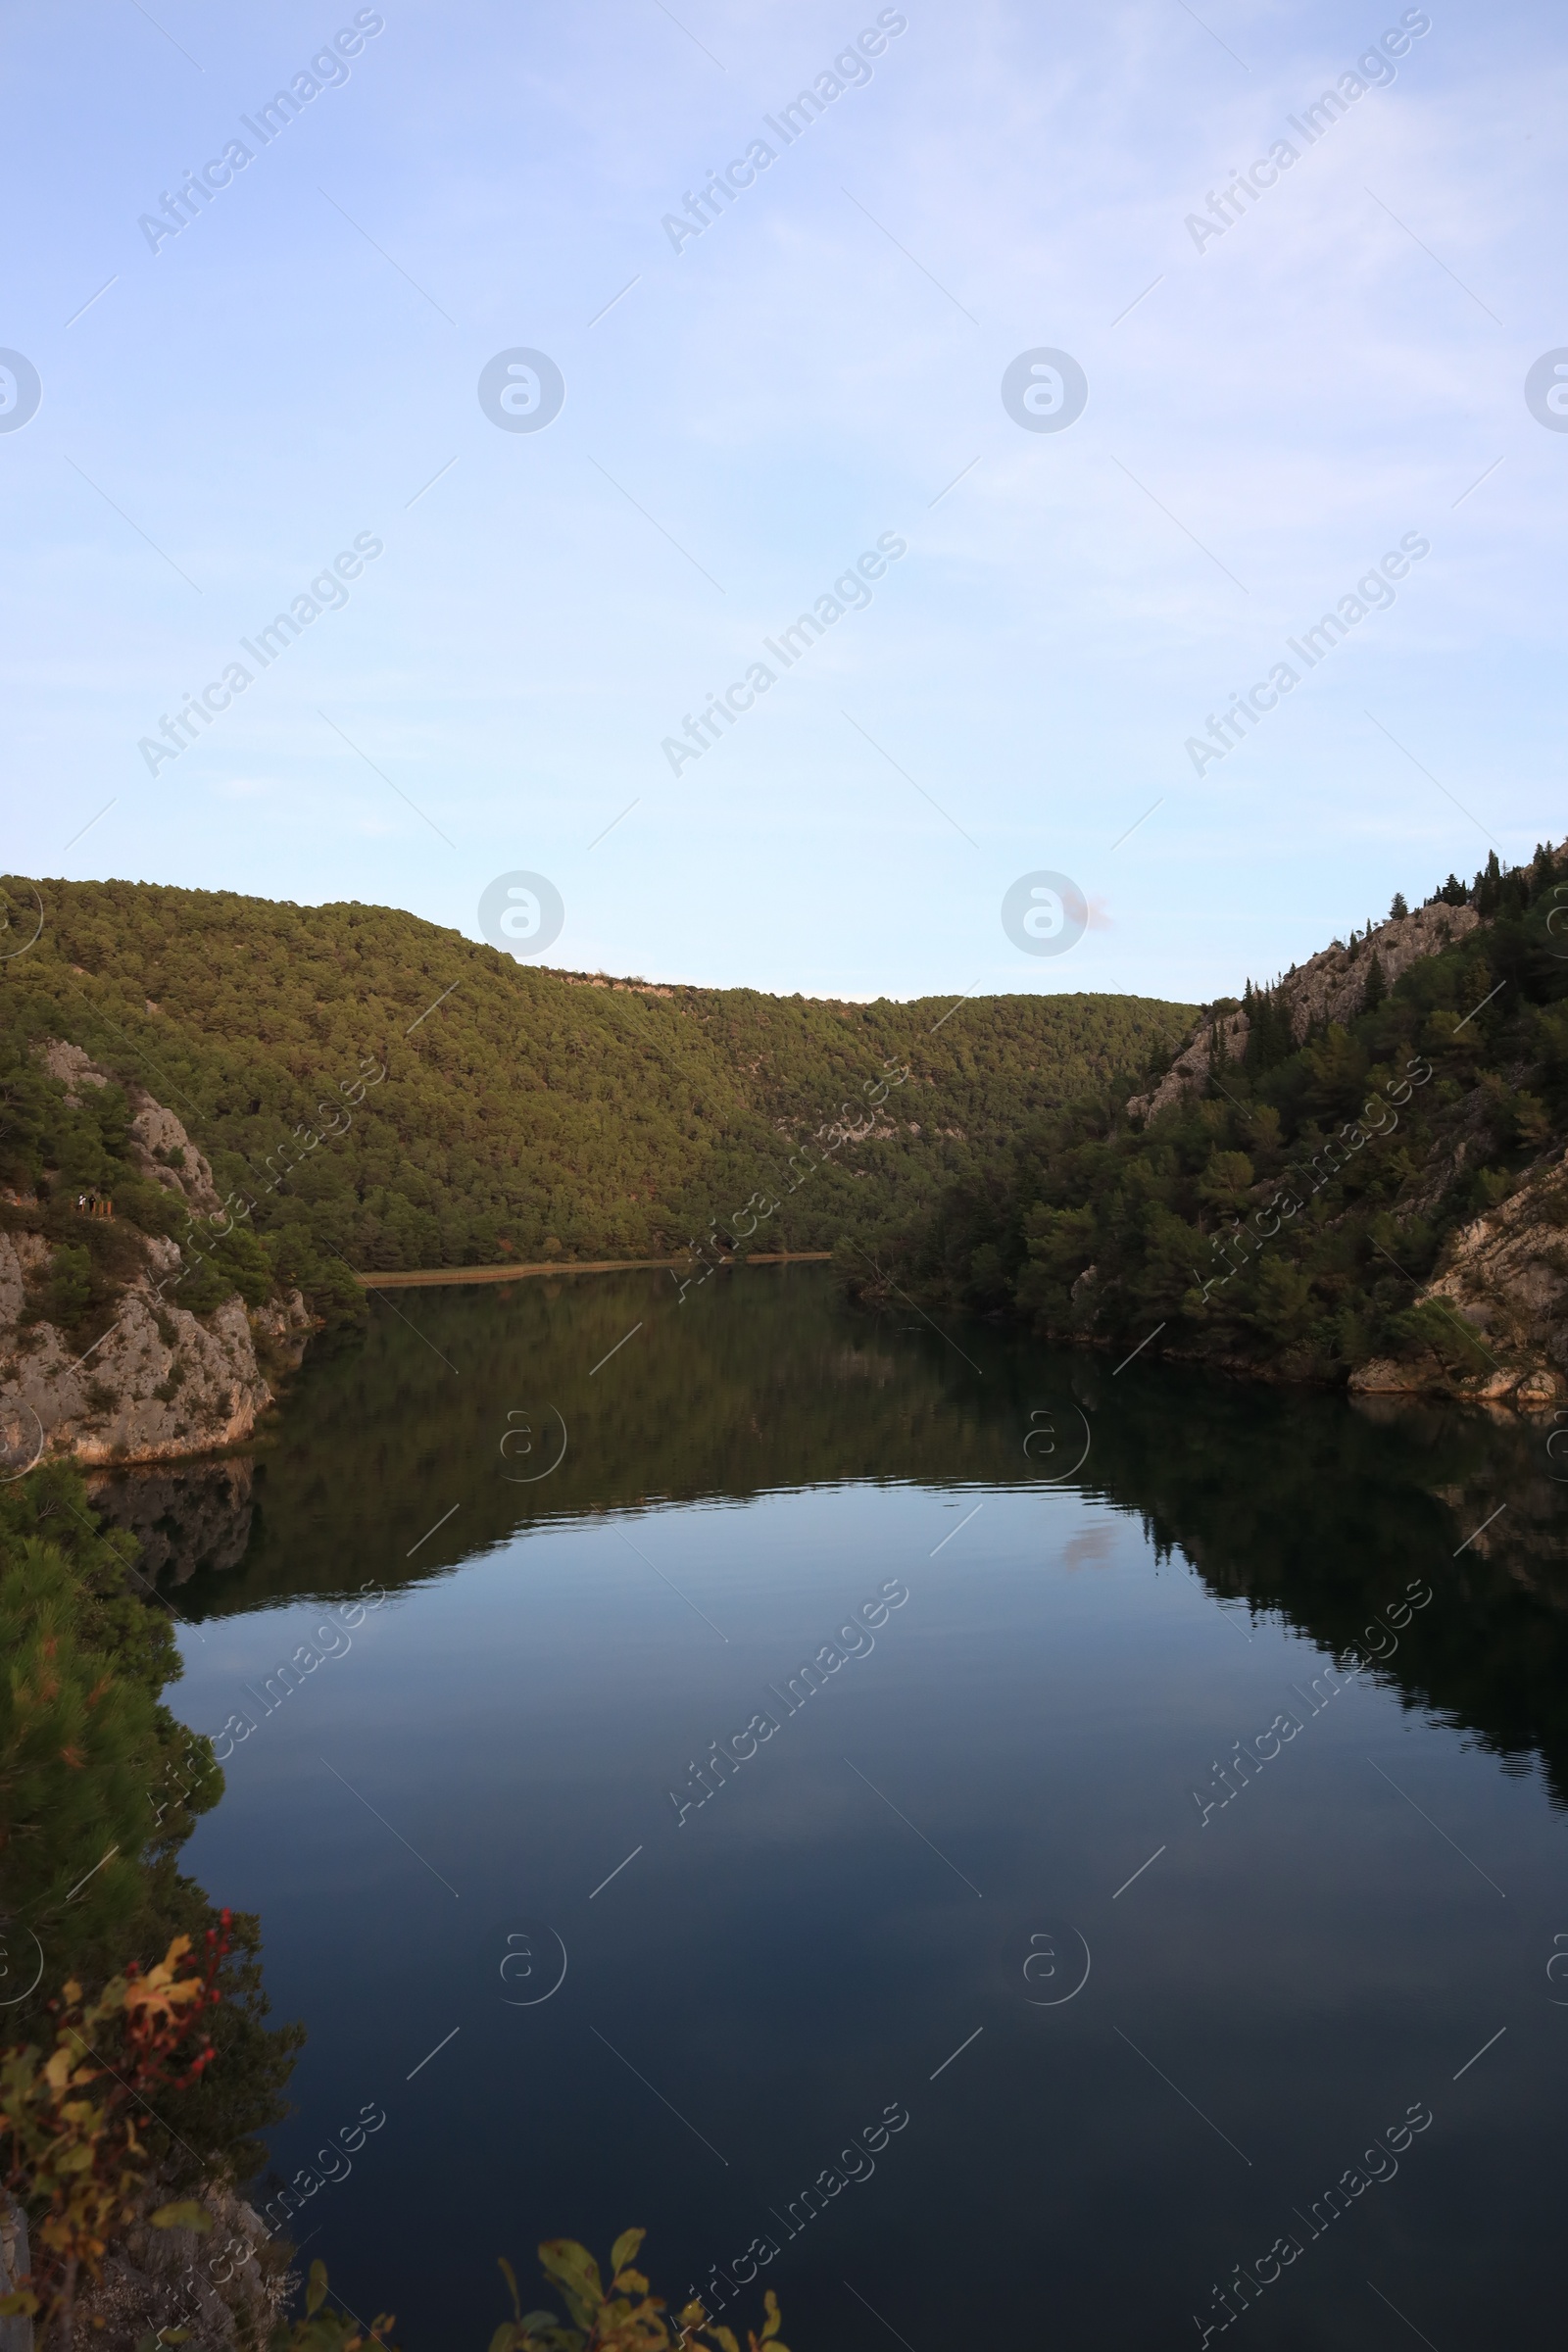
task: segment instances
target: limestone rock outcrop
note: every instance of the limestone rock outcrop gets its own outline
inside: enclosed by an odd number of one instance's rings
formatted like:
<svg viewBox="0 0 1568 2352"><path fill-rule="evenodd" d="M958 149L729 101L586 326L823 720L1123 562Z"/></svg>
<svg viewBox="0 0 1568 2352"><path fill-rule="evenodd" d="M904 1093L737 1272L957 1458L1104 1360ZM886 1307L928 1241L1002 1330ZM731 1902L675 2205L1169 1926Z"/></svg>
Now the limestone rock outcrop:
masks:
<svg viewBox="0 0 1568 2352"><path fill-rule="evenodd" d="M85 1348L49 1319L52 1278L60 1243L42 1231L40 1203L11 1195L5 1229L0 1230L0 1477L15 1477L40 1458L64 1453L90 1465L177 1460L248 1440L274 1393L270 1379L297 1367L314 1324L297 1289L249 1311L236 1293L203 1314L178 1302L185 1258L175 1240L123 1227L126 1271L108 1325ZM140 1087L130 1086L130 1162L137 1175L178 1195L194 1216L213 1216L221 1208L210 1166L177 1116ZM39 1058L76 1105L88 1090L117 1082L78 1046L56 1039L43 1046Z"/></svg>
<svg viewBox="0 0 1568 2352"><path fill-rule="evenodd" d="M26 1459L67 1452L84 1463L177 1458L246 1439L273 1394L261 1372L246 1308L234 1295L203 1319L171 1301L149 1268L122 1293L116 1322L88 1351L77 1355L60 1330L46 1320L19 1323L27 1293L17 1242L37 1242L37 1236L0 1235L0 1443L14 1471ZM46 1273L53 1253L45 1244L41 1270Z"/></svg>
<svg viewBox="0 0 1568 2352"><path fill-rule="evenodd" d="M1477 927L1481 918L1472 906L1451 906L1436 901L1400 917L1390 917L1354 950L1332 946L1278 981L1270 992L1289 1014L1293 1039L1299 1046L1315 1022L1348 1020L1362 1008L1372 954L1376 954L1388 988L1416 961L1437 954ZM1184 1092L1206 1083L1211 1059L1211 1033L1223 1037L1226 1057L1237 1061L1246 1050L1250 1028L1247 1012L1238 1009L1201 1023L1194 1037L1152 1092L1128 1101L1128 1113L1146 1119L1179 1100Z"/></svg>
<svg viewBox="0 0 1568 2352"><path fill-rule="evenodd" d="M1422 1291L1421 1299L1438 1303L1475 1332L1488 1363L1460 1385L1460 1393L1487 1402L1504 1397L1523 1409L1545 1410L1568 1391L1568 1171L1560 1154L1535 1166L1513 1194L1452 1236L1437 1275Z"/></svg>
<svg viewBox="0 0 1568 2352"><path fill-rule="evenodd" d="M137 1174L181 1196L194 1215L214 1215L221 1207L210 1163L193 1143L179 1117L134 1082L125 1088L131 1110L131 1160ZM76 1107L83 1100L83 1088L99 1088L118 1082L76 1044L49 1039L38 1055L51 1075L65 1086L68 1102Z"/></svg>

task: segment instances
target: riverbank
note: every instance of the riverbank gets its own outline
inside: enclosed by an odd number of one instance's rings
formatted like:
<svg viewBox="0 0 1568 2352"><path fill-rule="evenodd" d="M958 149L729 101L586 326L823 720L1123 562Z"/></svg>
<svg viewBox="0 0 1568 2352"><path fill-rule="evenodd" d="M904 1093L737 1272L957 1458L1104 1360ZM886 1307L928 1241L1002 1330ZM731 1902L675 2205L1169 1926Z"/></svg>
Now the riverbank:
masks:
<svg viewBox="0 0 1568 2352"><path fill-rule="evenodd" d="M664 1269L690 1265L690 1252L676 1256L615 1261L555 1261L361 1273L356 1278L362 1287L372 1290L441 1286L470 1283L500 1282L549 1275L596 1274L615 1271ZM759 1252L724 1262L749 1265L767 1265L828 1261L832 1253L826 1250Z"/></svg>

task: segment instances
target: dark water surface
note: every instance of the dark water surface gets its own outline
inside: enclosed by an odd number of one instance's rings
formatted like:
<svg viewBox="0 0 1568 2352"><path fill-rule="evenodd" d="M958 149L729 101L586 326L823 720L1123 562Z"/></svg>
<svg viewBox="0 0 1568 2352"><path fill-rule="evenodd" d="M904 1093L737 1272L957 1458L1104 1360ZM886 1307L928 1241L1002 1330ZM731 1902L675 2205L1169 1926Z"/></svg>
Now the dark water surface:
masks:
<svg viewBox="0 0 1568 2352"><path fill-rule="evenodd" d="M178 1711L233 1747L222 1804L199 1826L185 1864L216 1899L261 1913L273 2010L309 2027L273 2180L320 2180L292 2228L360 2314L391 2307L413 2351L482 2344L506 2311L495 2256L514 2259L529 2301L537 2240L647 2226L646 2264L671 2296L768 2260L723 2316L743 2329L772 2283L794 2352L1002 2343L1137 2347L1226 2339L1261 2347L1543 2346L1562 2339L1559 2221L1568 2132L1568 1967L1563 1794L1568 1767L1568 1577L1548 1427L1242 1389L1152 1365L1062 1354L981 1327L847 1316L821 1268L736 1272L686 1296L655 1274L379 1298L365 1348L308 1366L256 1462L120 1486L166 1551L165 1586L190 1619Z"/></svg>

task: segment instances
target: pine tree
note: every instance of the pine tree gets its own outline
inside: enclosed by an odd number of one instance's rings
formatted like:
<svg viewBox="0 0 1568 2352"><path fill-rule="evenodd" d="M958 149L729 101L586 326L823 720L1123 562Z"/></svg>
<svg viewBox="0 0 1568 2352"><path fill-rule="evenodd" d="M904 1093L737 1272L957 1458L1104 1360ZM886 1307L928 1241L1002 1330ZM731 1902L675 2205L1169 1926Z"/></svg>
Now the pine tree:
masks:
<svg viewBox="0 0 1568 2352"><path fill-rule="evenodd" d="M1396 891L1390 908L1390 920L1401 919L1407 916L1409 910L1402 893Z"/></svg>
<svg viewBox="0 0 1568 2352"><path fill-rule="evenodd" d="M1249 1038L1247 1064L1254 1076L1259 1076L1290 1057L1295 1049L1288 1015L1279 1000L1269 991L1258 991L1254 1000L1254 1022Z"/></svg>
<svg viewBox="0 0 1568 2352"><path fill-rule="evenodd" d="M1388 992L1380 958L1375 949L1371 956L1363 993L1361 1008L1364 1012L1370 1012L1385 1001Z"/></svg>

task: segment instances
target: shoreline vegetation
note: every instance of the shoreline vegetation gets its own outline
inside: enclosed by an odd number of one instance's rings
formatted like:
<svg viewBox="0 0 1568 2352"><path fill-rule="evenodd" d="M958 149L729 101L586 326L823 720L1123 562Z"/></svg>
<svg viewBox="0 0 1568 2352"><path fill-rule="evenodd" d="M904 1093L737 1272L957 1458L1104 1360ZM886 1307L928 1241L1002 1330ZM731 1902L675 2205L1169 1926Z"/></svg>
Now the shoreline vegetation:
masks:
<svg viewBox="0 0 1568 2352"><path fill-rule="evenodd" d="M690 1252L678 1255L595 1261L546 1261L451 1268L405 1270L360 1274L357 1278L366 1290L442 1286L470 1283L503 1282L532 1277L590 1274L625 1271L672 1269L692 1264ZM832 1250L810 1250L792 1251L753 1252L728 1260L735 1264L765 1265L830 1261Z"/></svg>
<svg viewBox="0 0 1568 2352"><path fill-rule="evenodd" d="M267 2167L266 2135L287 2113L283 2093L304 2031L269 2024L256 1917L218 1910L179 1866L188 1837L224 1788L210 1740L179 1723L165 1695L182 1672L172 1617L150 1592L134 1538L95 1514L79 1467L59 1459L0 1488L0 1641L9 1670L0 1685L0 1854L5 1872L0 1920L9 1987L0 2070L0 2221L25 2214L31 2251L12 2226L4 2305L20 2324L42 2310L41 2344L93 2340L125 2352L147 2332L145 2288L159 2324L174 2325L146 2240L199 2196L229 2211L234 2187ZM229 2269L231 2308L266 2314L286 2260L247 2257ZM122 2325L101 2331L91 2323L112 2313Z"/></svg>

